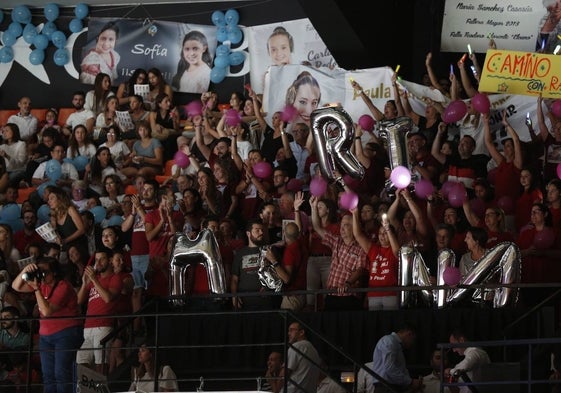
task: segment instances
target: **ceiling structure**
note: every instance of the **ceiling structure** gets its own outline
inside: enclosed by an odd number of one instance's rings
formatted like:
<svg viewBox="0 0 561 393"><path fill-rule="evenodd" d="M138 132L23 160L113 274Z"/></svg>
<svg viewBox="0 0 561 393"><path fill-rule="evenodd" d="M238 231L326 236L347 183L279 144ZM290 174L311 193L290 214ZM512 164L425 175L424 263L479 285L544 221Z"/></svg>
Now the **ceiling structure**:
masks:
<svg viewBox="0 0 561 393"><path fill-rule="evenodd" d="M50 3L54 3L62 7L73 7L80 2L82 2L91 6L104 6L127 5L139 5L162 4L167 4L176 3L179 1L167 0L145 0L141 1L121 0L85 0L81 1L73 0L2 0L0 8L3 9L12 9L17 6L22 4L26 5L30 8L41 8ZM181 2L188 3L203 2L207 3L221 1L219 0L185 0ZM227 0L230 1L245 1L243 0Z"/></svg>

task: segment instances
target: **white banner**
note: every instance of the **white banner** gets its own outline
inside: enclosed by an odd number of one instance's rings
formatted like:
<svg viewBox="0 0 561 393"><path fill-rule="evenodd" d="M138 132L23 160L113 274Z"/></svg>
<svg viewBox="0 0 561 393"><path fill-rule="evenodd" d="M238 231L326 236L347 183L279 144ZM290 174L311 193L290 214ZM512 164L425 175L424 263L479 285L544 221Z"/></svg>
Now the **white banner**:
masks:
<svg viewBox="0 0 561 393"><path fill-rule="evenodd" d="M254 26L245 30L248 37L251 59L250 71L252 88L258 93L262 93L264 88L264 76L269 66L291 64L305 64L318 68L322 67L335 68L337 63L308 18L271 24Z"/></svg>
<svg viewBox="0 0 561 393"><path fill-rule="evenodd" d="M467 45L469 44L474 52L484 53L489 48L489 37L493 38L498 48L503 49L523 51L535 51L539 36L540 22L547 12L543 5L541 0L512 0L505 2L484 0L476 1L446 0L441 35L441 52L468 52Z"/></svg>

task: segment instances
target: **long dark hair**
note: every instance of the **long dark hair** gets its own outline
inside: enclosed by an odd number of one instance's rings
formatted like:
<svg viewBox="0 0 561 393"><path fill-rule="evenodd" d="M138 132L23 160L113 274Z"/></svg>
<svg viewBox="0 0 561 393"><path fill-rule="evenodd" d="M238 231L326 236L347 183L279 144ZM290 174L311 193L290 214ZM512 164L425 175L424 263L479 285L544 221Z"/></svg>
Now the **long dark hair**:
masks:
<svg viewBox="0 0 561 393"><path fill-rule="evenodd" d="M91 173L90 171L91 178L94 182L99 183L102 181L102 173L105 168L102 167L98 157L103 151L107 151L109 154L109 159L108 166L113 167L117 172L116 166L111 155L110 148L103 146L98 148L94 157L92 157L91 164Z"/></svg>
<svg viewBox="0 0 561 393"><path fill-rule="evenodd" d="M147 71L142 68L137 68L133 73L129 79L127 85L127 91L129 96L135 95L134 94L134 85L137 84L136 82L138 78L143 73L146 77L146 82L148 82L147 79L148 75Z"/></svg>
<svg viewBox="0 0 561 393"><path fill-rule="evenodd" d="M181 55L177 67L177 71L175 75L172 80L172 85L175 89L179 89L180 81L182 76L185 71L189 69L190 64L186 61L183 55L183 47L186 41L197 41L201 44L206 47L206 48L202 54L202 61L206 63L210 68L212 65L212 59L209 53L208 48L208 41L206 36L198 30L193 30L186 34L182 42L180 51Z"/></svg>
<svg viewBox="0 0 561 393"><path fill-rule="evenodd" d="M111 91L110 89L104 90L102 86L103 79L107 77L111 83L111 78L108 74L100 72L96 76L94 82L94 100L93 109L96 114L102 112L105 108L105 104L107 97Z"/></svg>

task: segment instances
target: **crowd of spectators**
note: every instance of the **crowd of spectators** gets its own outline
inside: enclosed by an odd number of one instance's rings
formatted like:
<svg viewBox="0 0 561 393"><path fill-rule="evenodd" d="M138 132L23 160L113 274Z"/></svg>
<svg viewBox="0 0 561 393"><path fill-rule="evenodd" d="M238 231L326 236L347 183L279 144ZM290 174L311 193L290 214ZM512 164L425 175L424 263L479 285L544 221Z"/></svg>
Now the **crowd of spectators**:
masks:
<svg viewBox="0 0 561 393"><path fill-rule="evenodd" d="M412 111L409 93L393 78L393 96L380 111L355 81L351 84L377 122L409 117L414 123L406 141L411 171L418 179L428 180L436 190L424 198L414 193L415 185L389 193L387 185L392 170L385 143L378 134L355 125L356 137L351 150L367 171L363 180L331 183L321 195L311 192L310 183L322 174L319 160L308 119L286 124L281 111L273 113L269 125L262 110L261 97L247 86L247 94L232 92L227 110L218 110L219 99L216 92L202 93L200 109L191 113L173 105L173 94L157 69L136 71L130 82L147 79L152 88L147 102L121 86L115 95L108 75L99 74L90 93L77 91L70 98L75 111L62 125L57 122L57 110L50 110L44 120L31 116L31 98L23 95L18 102L19 112L3 124L0 151L0 189L2 204L0 231L0 302L23 316L40 316L33 291L18 279L18 288L9 286L29 264L34 265L38 257L56 257L63 276L75 290L83 313L110 314L138 311L147 299L168 296L172 247L175 232L185 232L194 240L202 229L210 228L217 239L225 273L225 291L234 295L219 308L229 310L284 308L294 310L397 309L399 293L392 291L359 292L350 288L397 286L399 248L412 244L423 254L431 276L437 276L435 249L453 249L464 275L484 257L486 251L504 240L516 243L522 254L522 283L558 283L561 272L561 183L546 155L534 153L561 144L561 120L548 111L547 99L536 98L537 134L529 123L532 142L522 142L503 110L500 122L510 138L494 145L489 125L489 114L478 113L468 101L477 93L477 78L467 76L468 62L478 67L474 54L458 62L460 79L453 73L438 81L427 56L427 83L453 99L466 99L469 110L459 123L459 139L448 134L448 124L442 121L444 106L427 98L425 114ZM185 294L204 294L214 291L200 267L191 270ZM449 203L444 187L451 182L460 182L468 192L462 206ZM525 291L520 301L531 306L549 294L549 288ZM344 191L357 193L358 206L345 210L339 202ZM473 154L477 144L472 134L484 131L486 154ZM129 334L140 335L147 326L136 317ZM256 296L280 289L287 292L283 298ZM40 236L35 229L50 223L50 236ZM95 368L104 373L100 357L95 353ZM322 288L330 291L326 296L308 292ZM101 297L107 304L89 309ZM108 333L117 322L102 324ZM122 112L130 114L130 122L123 121ZM93 361L83 353L79 362ZM19 201L22 192L30 197Z"/></svg>

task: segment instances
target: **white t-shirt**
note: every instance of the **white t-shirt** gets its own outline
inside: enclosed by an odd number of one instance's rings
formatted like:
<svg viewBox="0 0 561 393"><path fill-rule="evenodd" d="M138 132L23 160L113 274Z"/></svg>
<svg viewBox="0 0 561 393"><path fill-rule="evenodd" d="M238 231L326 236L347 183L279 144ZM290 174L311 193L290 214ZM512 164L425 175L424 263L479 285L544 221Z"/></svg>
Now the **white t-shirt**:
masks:
<svg viewBox="0 0 561 393"><path fill-rule="evenodd" d="M20 132L20 136L21 140L26 141L34 134L38 131L38 119L32 115L22 116L18 113L9 117L7 123L13 123L17 125Z"/></svg>
<svg viewBox="0 0 561 393"><path fill-rule="evenodd" d="M94 113L90 110L84 109L85 110L75 112L69 115L67 119L66 123L72 130L75 126L79 125L83 125L86 126L87 121L95 117Z"/></svg>

